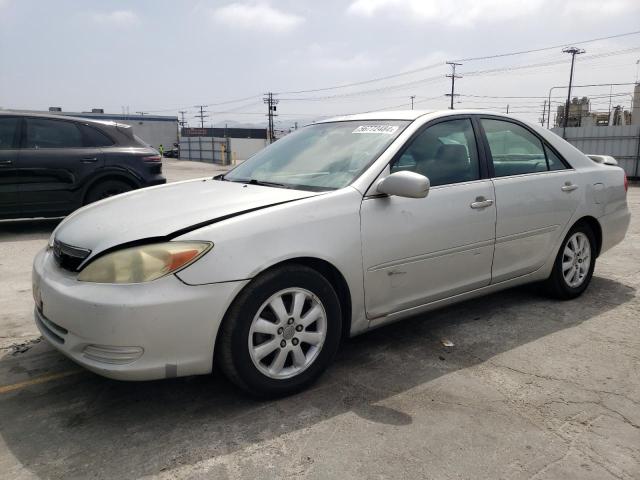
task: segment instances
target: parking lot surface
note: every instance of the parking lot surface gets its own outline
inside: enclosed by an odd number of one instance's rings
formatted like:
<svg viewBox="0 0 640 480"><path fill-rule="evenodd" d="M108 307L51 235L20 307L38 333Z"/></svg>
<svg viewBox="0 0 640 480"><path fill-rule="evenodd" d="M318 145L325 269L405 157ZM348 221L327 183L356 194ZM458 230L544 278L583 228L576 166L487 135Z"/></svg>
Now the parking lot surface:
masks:
<svg viewBox="0 0 640 480"><path fill-rule="evenodd" d="M640 186L630 187L628 198L633 217L626 241L598 259L592 284L582 297L568 302L551 301L530 285L450 307L376 330L344 342L335 363L312 389L288 398L266 402L249 399L218 375L139 383L115 382L82 370L39 339L32 317L30 269L33 256L45 243L58 220L0 221L0 478L280 478L585 479L640 479ZM165 169L169 182L214 174L214 166L167 160Z"/></svg>

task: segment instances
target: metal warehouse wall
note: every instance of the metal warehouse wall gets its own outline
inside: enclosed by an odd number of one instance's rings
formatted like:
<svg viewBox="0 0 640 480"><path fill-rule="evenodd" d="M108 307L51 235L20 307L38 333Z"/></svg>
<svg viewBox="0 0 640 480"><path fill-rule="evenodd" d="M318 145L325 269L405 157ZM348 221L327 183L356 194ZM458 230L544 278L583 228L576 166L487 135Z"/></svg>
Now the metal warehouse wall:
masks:
<svg viewBox="0 0 640 480"><path fill-rule="evenodd" d="M180 138L180 159L213 163L225 164L242 162L257 152L263 149L267 145L267 141L263 139L237 138L189 137L184 136Z"/></svg>
<svg viewBox="0 0 640 480"><path fill-rule="evenodd" d="M266 139L235 138L230 138L230 146L232 153L232 159L237 162L241 162L247 159L259 151L266 147L268 143Z"/></svg>
<svg viewBox="0 0 640 480"><path fill-rule="evenodd" d="M566 127L566 140L586 154L593 154L610 155L616 158L619 164L625 171L628 177L638 177L640 173L640 125L630 125L626 126L606 126ZM562 127L556 127L551 130L558 135L562 136Z"/></svg>
<svg viewBox="0 0 640 480"><path fill-rule="evenodd" d="M229 139L208 137L184 137L180 137L179 148L180 146L179 155L180 160L187 160L221 164L226 165L232 162L230 151Z"/></svg>

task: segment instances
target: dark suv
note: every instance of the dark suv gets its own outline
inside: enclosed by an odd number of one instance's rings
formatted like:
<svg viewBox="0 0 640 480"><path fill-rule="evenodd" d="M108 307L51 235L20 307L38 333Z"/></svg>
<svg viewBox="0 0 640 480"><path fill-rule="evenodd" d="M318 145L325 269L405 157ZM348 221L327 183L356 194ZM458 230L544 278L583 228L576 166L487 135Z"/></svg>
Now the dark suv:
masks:
<svg viewBox="0 0 640 480"><path fill-rule="evenodd" d="M65 215L86 204L137 188L167 183L162 174L162 160L157 151L146 144L134 134L130 126L111 122L104 122L66 116L9 112L0 112L0 218L41 217L53 217Z"/></svg>

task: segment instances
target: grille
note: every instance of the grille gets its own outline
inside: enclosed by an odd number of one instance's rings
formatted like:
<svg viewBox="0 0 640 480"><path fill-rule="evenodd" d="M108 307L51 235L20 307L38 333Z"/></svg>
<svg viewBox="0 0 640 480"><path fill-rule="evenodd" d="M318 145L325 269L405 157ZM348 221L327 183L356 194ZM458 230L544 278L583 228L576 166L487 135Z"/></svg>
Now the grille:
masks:
<svg viewBox="0 0 640 480"><path fill-rule="evenodd" d="M91 252L90 250L77 247L66 244L56 239L53 245L53 252L56 263L62 268L69 271L76 271L84 259L88 257Z"/></svg>

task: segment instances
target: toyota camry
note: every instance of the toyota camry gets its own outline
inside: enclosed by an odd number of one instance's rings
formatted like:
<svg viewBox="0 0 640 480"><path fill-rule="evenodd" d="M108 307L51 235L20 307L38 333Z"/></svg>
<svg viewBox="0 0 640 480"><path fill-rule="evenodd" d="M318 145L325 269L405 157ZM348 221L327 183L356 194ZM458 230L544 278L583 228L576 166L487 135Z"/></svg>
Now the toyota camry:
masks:
<svg viewBox="0 0 640 480"><path fill-rule="evenodd" d="M559 300L581 296L591 281L597 257L624 239L630 218L626 200L627 180L622 168L593 161L549 130L503 115L473 111L453 110L436 112L411 111L372 113L337 118L312 124L284 137L225 174L124 193L81 208L61 222L33 263L34 319L44 338L72 360L101 375L122 380L143 380L209 373L216 367L241 388L254 395L275 396L293 393L311 384L328 367L342 339L429 310L526 283L543 282L548 292Z"/></svg>

